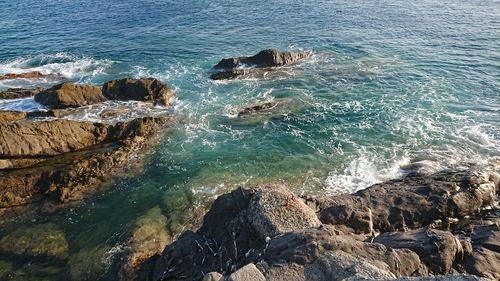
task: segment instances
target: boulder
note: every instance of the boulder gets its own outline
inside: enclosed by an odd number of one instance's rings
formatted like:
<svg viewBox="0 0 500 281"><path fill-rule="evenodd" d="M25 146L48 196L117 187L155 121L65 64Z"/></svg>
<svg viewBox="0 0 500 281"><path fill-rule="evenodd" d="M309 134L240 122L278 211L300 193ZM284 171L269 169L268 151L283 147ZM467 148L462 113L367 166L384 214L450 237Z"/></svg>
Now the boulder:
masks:
<svg viewBox="0 0 500 281"><path fill-rule="evenodd" d="M44 74L39 71L30 71L32 72L20 73L9 73L2 75L0 75L0 80L15 79L23 78L23 79L42 78L51 75L48 75Z"/></svg>
<svg viewBox="0 0 500 281"><path fill-rule="evenodd" d="M428 267L429 271L435 274L446 274L450 272L454 263L459 262L467 255L469 255L471 250L470 240L466 239L460 239L448 231L432 230L412 230L404 232L395 232L382 234L373 239L373 242L382 244L389 248L398 249L408 249L418 254L422 262Z"/></svg>
<svg viewBox="0 0 500 281"><path fill-rule="evenodd" d="M90 85L82 85L70 83L63 83L40 92L35 97L35 101L52 109L59 109L79 107L99 103L107 100L102 94L101 89L98 87Z"/></svg>
<svg viewBox="0 0 500 281"><path fill-rule="evenodd" d="M153 103L155 105L159 105L166 106L170 105L170 100L174 94L173 90L155 78L140 78L142 79L125 78L125 79L109 81L103 84L102 91L104 96L111 100L131 100L149 102Z"/></svg>
<svg viewBox="0 0 500 281"><path fill-rule="evenodd" d="M268 102L264 102L251 106L247 107L238 112L238 117L252 114L265 110L267 110L275 107L278 106L279 102L275 101L266 101Z"/></svg>
<svg viewBox="0 0 500 281"><path fill-rule="evenodd" d="M267 185L255 189L256 193L251 198L247 211L248 220L261 239L264 240L268 237L272 237L284 233L296 230L301 230L306 228L319 226L321 223L317 217L314 210L311 209L298 197L281 185Z"/></svg>
<svg viewBox="0 0 500 281"><path fill-rule="evenodd" d="M210 272L205 275L202 281L221 281L223 275L217 272Z"/></svg>
<svg viewBox="0 0 500 281"><path fill-rule="evenodd" d="M291 52L287 51L283 52L273 49L266 49L261 51L257 54L253 56L247 57L237 57L222 59L219 63L214 66L215 69L223 69L227 70L236 68L243 65L247 65L257 67L273 67L293 64L305 58L312 56L312 52Z"/></svg>
<svg viewBox="0 0 500 281"><path fill-rule="evenodd" d="M497 224L492 224L490 225L486 225L476 226L470 229L471 233L472 245L473 250L471 255L470 255L465 259L464 264L465 269L468 273L494 280L500 280L500 226Z"/></svg>
<svg viewBox="0 0 500 281"><path fill-rule="evenodd" d="M246 281L250 280L255 281L266 281L266 279L263 275L257 268L254 264L250 263L242 267L230 275L230 276L224 279L227 281Z"/></svg>
<svg viewBox="0 0 500 281"><path fill-rule="evenodd" d="M38 87L31 89L14 88L10 88L6 90L0 92L0 99L17 99L26 98L34 96L40 92L44 90L44 88Z"/></svg>
<svg viewBox="0 0 500 281"><path fill-rule="evenodd" d="M0 111L0 122L13 122L25 119L27 115L27 113L26 112L14 111Z"/></svg>
<svg viewBox="0 0 500 281"><path fill-rule="evenodd" d="M273 49L266 49L253 56L247 57L236 57L223 59L217 64L213 68L218 71L210 75L211 80L218 80L233 79L245 74L251 73L258 69L275 67L289 65L296 63L301 60L312 56L312 52L291 52L287 51L283 52Z"/></svg>

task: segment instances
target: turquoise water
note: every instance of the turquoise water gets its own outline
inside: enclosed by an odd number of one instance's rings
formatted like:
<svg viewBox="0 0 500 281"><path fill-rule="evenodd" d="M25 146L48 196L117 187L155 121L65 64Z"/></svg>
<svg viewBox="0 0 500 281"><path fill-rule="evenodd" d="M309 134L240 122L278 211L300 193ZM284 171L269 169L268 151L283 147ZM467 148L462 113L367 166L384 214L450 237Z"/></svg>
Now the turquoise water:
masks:
<svg viewBox="0 0 500 281"><path fill-rule="evenodd" d="M32 1L18 0L0 4L0 74L34 70L61 75L65 79L77 82L98 84L114 78L153 76L174 87L178 93L174 111L179 117L178 122L165 132L145 161L144 170L133 168L134 173L119 176L102 192L82 202L56 210L44 208L36 212L22 212L1 219L0 237L20 228L52 221L65 231L71 258L57 263L17 261L8 255L0 259L14 264L9 270L15 275L44 277L54 280L97 278L88 272L101 272L103 280L115 280L118 261L135 220L152 208L159 206L168 218L169 232L173 235L196 224L199 213L217 195L242 184L250 185L265 182L283 182L299 193L351 192L377 182L400 176L405 165L418 160L430 160L443 167L466 161L490 162L500 158L500 1L313 1L152 1ZM223 57L253 54L264 48L298 51L313 51L314 57L294 66L282 68L265 76L224 82L213 82L208 79L211 67ZM238 109L272 99L286 101L284 106L272 114L243 119L235 117ZM0 89L19 86L48 86L61 81L57 79L28 81L18 80L0 81ZM0 104L0 108L34 109L38 106L30 99ZM53 266L53 271L39 270L49 265Z"/></svg>

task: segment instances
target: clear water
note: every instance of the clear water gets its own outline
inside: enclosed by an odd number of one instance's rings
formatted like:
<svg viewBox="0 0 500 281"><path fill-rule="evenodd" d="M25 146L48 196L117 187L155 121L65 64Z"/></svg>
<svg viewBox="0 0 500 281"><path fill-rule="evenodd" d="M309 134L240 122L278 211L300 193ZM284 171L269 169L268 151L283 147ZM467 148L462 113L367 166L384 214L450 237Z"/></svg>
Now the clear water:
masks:
<svg viewBox="0 0 500 281"><path fill-rule="evenodd" d="M169 231L174 235L193 224L204 206L217 195L242 184L249 185L265 182L283 182L299 193L351 192L377 182L402 175L402 166L414 161L431 160L444 167L464 161L487 162L500 158L500 2L491 0L397 1L162 1L158 0L120 1L48 1L38 2L19 0L2 3L0 10L0 73L35 71L62 75L63 79L77 82L100 84L113 78L154 76L174 87L178 98L174 110L180 118L164 135L146 159L144 170L137 169L130 176L119 176L102 192L84 201L61 209L10 214L1 219L0 237L20 227L27 227L49 221L64 229L69 244L70 260L52 265L53 271L36 269L37 263L29 265L6 255L0 258L13 263L13 273L50 279L97 279L87 272L101 272L103 281L116 278L116 265L135 220L150 209L158 205L169 219ZM283 68L263 77L214 83L208 79L210 68L222 58L237 55L251 55L265 48L314 51L315 56L296 66ZM238 110L252 104L273 99L286 99L286 105L272 114L242 119L235 118ZM58 78L32 80L0 80L0 88L24 86L47 86L59 82ZM0 108L32 110L40 106L30 100L0 103ZM77 115L81 120L95 118L90 109L88 114ZM48 268L44 261L39 267Z"/></svg>

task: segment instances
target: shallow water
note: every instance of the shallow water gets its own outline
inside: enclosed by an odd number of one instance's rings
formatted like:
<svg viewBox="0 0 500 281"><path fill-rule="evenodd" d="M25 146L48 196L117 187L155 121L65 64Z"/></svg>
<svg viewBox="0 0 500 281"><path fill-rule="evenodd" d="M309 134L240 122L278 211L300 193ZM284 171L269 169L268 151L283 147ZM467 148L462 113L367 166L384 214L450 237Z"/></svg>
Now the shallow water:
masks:
<svg viewBox="0 0 500 281"><path fill-rule="evenodd" d="M139 169L127 176L120 175L102 192L82 202L56 211L18 214L1 220L0 237L19 227L27 227L49 221L58 224L66 234L70 255L69 261L53 264L54 270L37 271L37 263L30 265L9 256L0 257L15 264L10 270L25 279L34 275L51 279L97 279L87 272L105 272L101 279L112 280L116 274L116 264L135 219L158 205L168 218L169 232L174 235L195 222L196 213L217 195L240 185L250 185L265 182L283 182L299 193L351 192L377 182L400 176L404 165L418 160L432 160L444 167L465 161L486 162L500 156L500 1L316 1L309 3L301 1L160 1L47 1L39 2L19 0L2 4L0 11L0 74L38 70L47 74L59 74L60 78L30 80L20 79L0 81L0 88L36 86L50 86L63 80L97 84L116 78L153 76L174 87L178 93L174 110L180 120L167 131L146 159L144 171ZM224 57L253 54L264 48L314 51L314 57L294 66L281 68L262 77L222 82L208 80L211 66ZM270 114L245 118L236 118L238 110L257 102L284 98L290 102ZM28 99L0 104L1 109L35 110L39 105ZM71 117L95 121L101 109L94 107Z"/></svg>

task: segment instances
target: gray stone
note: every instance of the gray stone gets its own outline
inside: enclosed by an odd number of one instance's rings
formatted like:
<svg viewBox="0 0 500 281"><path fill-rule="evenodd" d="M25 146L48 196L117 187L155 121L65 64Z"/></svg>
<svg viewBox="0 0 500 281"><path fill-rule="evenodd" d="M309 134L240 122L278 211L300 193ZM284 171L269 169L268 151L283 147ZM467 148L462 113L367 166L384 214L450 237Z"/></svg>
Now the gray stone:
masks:
<svg viewBox="0 0 500 281"><path fill-rule="evenodd" d="M235 272L230 275L226 280L229 281L266 281L265 277L263 275L252 262L242 267Z"/></svg>

